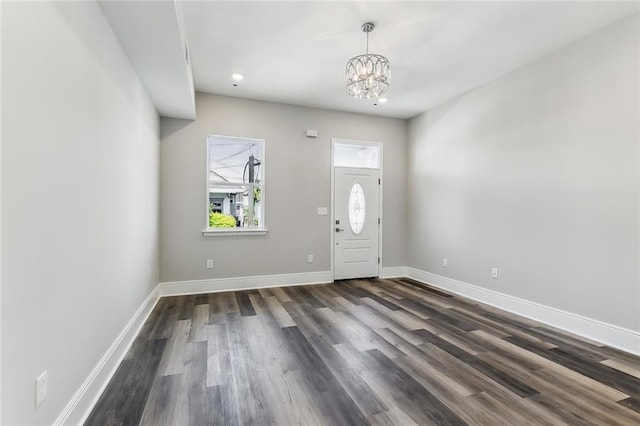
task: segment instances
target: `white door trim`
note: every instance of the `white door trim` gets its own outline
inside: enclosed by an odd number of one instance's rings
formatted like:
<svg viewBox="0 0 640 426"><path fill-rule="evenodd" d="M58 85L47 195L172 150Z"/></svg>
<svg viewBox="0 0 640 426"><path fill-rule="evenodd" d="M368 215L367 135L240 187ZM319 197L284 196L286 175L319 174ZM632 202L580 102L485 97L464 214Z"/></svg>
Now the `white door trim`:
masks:
<svg viewBox="0 0 640 426"><path fill-rule="evenodd" d="M383 261L382 252L384 218L383 201L383 187L384 183L383 172L383 144L379 142L355 140L351 139L333 138L331 140L331 185L330 204L331 216L329 232L331 236L330 241L331 248L330 253L331 276L335 277L335 210L335 178L334 149L336 143L357 145L370 146L375 146L379 148L379 172L380 184L378 190L378 199L379 203L378 210L379 217L381 220L378 229L378 256L381 260L378 264L378 278L381 274Z"/></svg>

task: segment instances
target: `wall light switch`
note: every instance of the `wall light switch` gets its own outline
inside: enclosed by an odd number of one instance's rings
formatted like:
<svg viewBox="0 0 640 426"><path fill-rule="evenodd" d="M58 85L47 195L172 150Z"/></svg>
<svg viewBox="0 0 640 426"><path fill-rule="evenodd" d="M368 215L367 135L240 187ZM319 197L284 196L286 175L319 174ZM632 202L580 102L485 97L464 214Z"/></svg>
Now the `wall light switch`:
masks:
<svg viewBox="0 0 640 426"><path fill-rule="evenodd" d="M498 269L497 267L493 267L491 270L491 274L492 278L497 279L498 277Z"/></svg>
<svg viewBox="0 0 640 426"><path fill-rule="evenodd" d="M444 267L448 267L448 258L443 258L443 262L442 266Z"/></svg>
<svg viewBox="0 0 640 426"><path fill-rule="evenodd" d="M323 216L328 215L328 208L326 207L318 207L317 210L317 215L319 216Z"/></svg>

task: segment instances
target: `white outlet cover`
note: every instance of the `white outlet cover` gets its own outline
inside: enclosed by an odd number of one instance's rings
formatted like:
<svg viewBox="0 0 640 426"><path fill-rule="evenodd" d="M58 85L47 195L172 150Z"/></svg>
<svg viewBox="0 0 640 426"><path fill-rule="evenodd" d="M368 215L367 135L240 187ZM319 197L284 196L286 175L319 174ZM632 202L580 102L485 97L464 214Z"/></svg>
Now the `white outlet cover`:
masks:
<svg viewBox="0 0 640 426"><path fill-rule="evenodd" d="M320 216L324 216L328 215L328 208L326 207L318 207L317 210L317 215Z"/></svg>

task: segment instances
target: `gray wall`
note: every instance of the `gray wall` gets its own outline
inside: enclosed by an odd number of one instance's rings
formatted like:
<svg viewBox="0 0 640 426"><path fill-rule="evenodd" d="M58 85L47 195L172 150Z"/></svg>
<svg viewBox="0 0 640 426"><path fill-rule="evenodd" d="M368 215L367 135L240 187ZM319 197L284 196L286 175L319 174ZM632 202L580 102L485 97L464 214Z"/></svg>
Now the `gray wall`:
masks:
<svg viewBox="0 0 640 426"><path fill-rule="evenodd" d="M331 184L330 149L332 137L382 142L384 147L384 201L383 266L405 265L406 228L406 121L198 93L196 100L198 120L161 119L161 282L293 273L330 270L330 216L317 216L317 207L330 207ZM209 133L265 139L266 159L266 222L269 232L267 236L202 237L206 208L206 137ZM307 129L318 130L318 139L309 139L304 135ZM214 269L205 269L207 257L214 259ZM307 254L314 254L314 264L307 264Z"/></svg>
<svg viewBox="0 0 640 426"><path fill-rule="evenodd" d="M158 282L158 242L159 120L151 103L96 3L21 3L3 2L2 39L2 262L2 424L52 424ZM46 369L48 373L48 398L39 409L34 408L35 378Z"/></svg>
<svg viewBox="0 0 640 426"><path fill-rule="evenodd" d="M409 266L634 330L640 330L639 240L639 75L639 26L637 14L528 65L497 80L412 119L409 128ZM490 278L490 267L500 267L500 279ZM441 266L444 256L449 259L449 268Z"/></svg>

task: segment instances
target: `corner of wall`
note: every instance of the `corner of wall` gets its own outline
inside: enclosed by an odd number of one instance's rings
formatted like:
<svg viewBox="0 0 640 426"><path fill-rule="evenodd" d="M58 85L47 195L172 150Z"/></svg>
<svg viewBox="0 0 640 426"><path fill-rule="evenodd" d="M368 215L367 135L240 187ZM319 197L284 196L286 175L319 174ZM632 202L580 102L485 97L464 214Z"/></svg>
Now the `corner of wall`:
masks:
<svg viewBox="0 0 640 426"><path fill-rule="evenodd" d="M160 297L158 284L148 296L119 334L65 407L53 424L57 426L68 424L81 424L85 421L111 379L114 375L125 356Z"/></svg>
<svg viewBox="0 0 640 426"><path fill-rule="evenodd" d="M419 270L445 273L485 290L484 295L499 294L513 296L506 306L514 306L513 300L527 300L549 308L539 312L540 318L571 326L576 333L590 333L577 323L593 325L611 344L637 351L635 332L640 331L640 180L637 173L640 166L640 137L639 20L637 13L599 30L410 119L408 163L409 174L408 265ZM491 279L490 269L500 266L500 280ZM448 258L448 269L442 269L442 258ZM516 304L527 312L531 305ZM575 318L590 318L586 323Z"/></svg>

